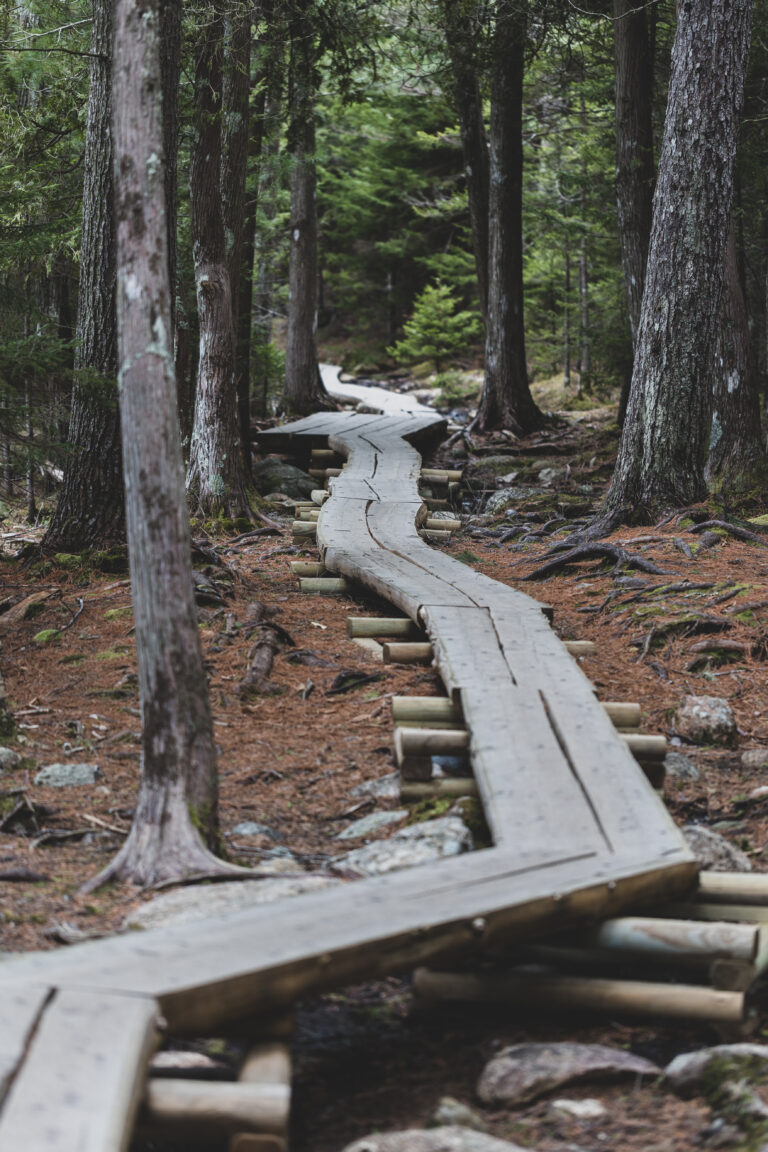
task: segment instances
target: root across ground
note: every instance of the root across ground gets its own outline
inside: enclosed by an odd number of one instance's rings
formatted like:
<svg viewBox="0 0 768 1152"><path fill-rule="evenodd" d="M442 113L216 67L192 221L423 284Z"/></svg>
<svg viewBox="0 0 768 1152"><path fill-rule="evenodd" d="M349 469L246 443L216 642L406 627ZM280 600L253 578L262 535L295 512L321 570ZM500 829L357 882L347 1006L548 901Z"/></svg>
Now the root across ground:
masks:
<svg viewBox="0 0 768 1152"><path fill-rule="evenodd" d="M477 513L446 548L455 557L552 605L562 638L595 640L598 652L581 663L603 699L640 701L644 731L675 737L674 710L686 693L724 696L736 711L739 748L681 749L699 769L699 780L668 778L664 796L677 821L705 823L746 851L757 871L768 865L768 801L749 796L766 782L766 769L744 767L741 751L768 748L768 559L759 543L724 533L689 557L675 544L681 537L696 545L698 535L674 520L657 528L618 530L607 543L641 558L660 575L584 555L547 578L523 580L574 527L556 508L587 483L596 502L605 476L583 442L592 434L582 427L565 447L550 451L546 435L515 445L478 437L467 471L474 491L497 486L483 459L508 452L510 471L532 459L577 461L546 489L538 512L484 519L478 497L464 510ZM201 630L220 752L222 837L230 860L247 866L287 847L305 868L322 869L344 849L332 837L374 806L352 788L392 770L390 696L440 693L440 682L429 668L384 665L345 635L348 614L391 614L391 607L360 592L343 597L301 596L287 566L294 552L288 518L276 512L283 535L214 543L237 574L229 593L201 610ZM115 931L131 909L154 894L116 887L81 896L78 888L105 865L129 827L137 783L139 718L129 589L124 579L55 565L43 575L6 558L2 561L3 596L14 604L41 590L51 591L33 618L0 625L0 660L23 742L12 746L29 760L0 778L1 949L9 951L57 948L62 940ZM346 1142L374 1130L426 1124L442 1095L452 1095L470 1104L482 1064L502 1045L528 1039L575 1039L626 1046L659 1062L716 1039L707 1029L580 1020L526 1020L511 1013L420 1009L405 978L347 990L301 1005L295 1045L294 1152L339 1152ZM599 1097L609 1110L603 1119L588 1122L553 1118L546 1100L515 1111L485 1113L490 1132L547 1152L599 1147L676 1152L704 1139L713 1114L701 1100L681 1102L657 1087L587 1085L561 1094ZM256 602L274 610L269 619L291 639L275 646L267 691L240 692L256 638L250 630ZM67 790L34 785L34 766L58 762L97 763L101 775L94 785ZM269 829L256 838L233 832L243 821L256 821ZM356 673L360 685L334 694L341 673ZM40 647L32 637L62 627L60 638Z"/></svg>

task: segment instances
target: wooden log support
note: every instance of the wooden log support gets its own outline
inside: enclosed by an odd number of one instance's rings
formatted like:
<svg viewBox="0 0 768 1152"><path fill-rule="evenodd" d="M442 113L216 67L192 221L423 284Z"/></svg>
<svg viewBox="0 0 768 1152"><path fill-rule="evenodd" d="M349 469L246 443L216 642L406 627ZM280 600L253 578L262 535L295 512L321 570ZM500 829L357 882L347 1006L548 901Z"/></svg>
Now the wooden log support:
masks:
<svg viewBox="0 0 768 1152"><path fill-rule="evenodd" d="M768 873L734 873L700 872L697 898L708 902L728 904L768 906Z"/></svg>
<svg viewBox="0 0 768 1152"><path fill-rule="evenodd" d="M448 500L434 497L427 497L425 494L424 501L429 511L449 511L451 507Z"/></svg>
<svg viewBox="0 0 768 1152"><path fill-rule="evenodd" d="M324 594L329 595L346 593L350 591L350 584L344 577L307 577L300 579L300 592L305 593Z"/></svg>
<svg viewBox="0 0 768 1152"><path fill-rule="evenodd" d="M317 523L320 515L320 509L315 506L308 508L301 508L299 511L298 518L300 521L304 521Z"/></svg>
<svg viewBox="0 0 768 1152"><path fill-rule="evenodd" d="M423 636L422 630L408 617L348 617L346 622L347 636L351 638L363 637L367 638L388 637L411 637Z"/></svg>
<svg viewBox="0 0 768 1152"><path fill-rule="evenodd" d="M566 649L572 656L577 657L590 655L594 655L597 649L596 645L593 641L574 640L563 642Z"/></svg>
<svg viewBox="0 0 768 1152"><path fill-rule="evenodd" d="M342 468L332 467L334 468L325 468L325 476L326 480L338 477L342 474Z"/></svg>
<svg viewBox="0 0 768 1152"><path fill-rule="evenodd" d="M557 976L518 972L498 974L456 974L419 969L414 974L414 990L421 998L446 1001L500 1004L522 1009L536 1010L538 1016L563 1010L619 1015L705 1021L721 1024L743 1024L748 1013L744 993L720 991L701 986L569 976Z"/></svg>
<svg viewBox="0 0 768 1152"><path fill-rule="evenodd" d="M428 529L420 529L419 534L425 542L434 544L439 543L446 543L450 541L452 534L448 531Z"/></svg>
<svg viewBox="0 0 768 1152"><path fill-rule="evenodd" d="M463 479L463 470L456 470L422 468L420 473L421 479L426 481L430 484L447 484L453 482L460 483Z"/></svg>
<svg viewBox="0 0 768 1152"><path fill-rule="evenodd" d="M334 450L330 449L313 448L311 451L311 460L312 466L316 468L334 466L342 461L340 457Z"/></svg>
<svg viewBox="0 0 768 1152"><path fill-rule="evenodd" d="M292 521L292 530L294 538L299 537L303 539L315 539L317 532L317 523L312 521L298 520Z"/></svg>
<svg viewBox="0 0 768 1152"><path fill-rule="evenodd" d="M432 647L431 643L411 642L388 642L383 645L383 658L385 663L414 664L429 664L432 660Z"/></svg>
<svg viewBox="0 0 768 1152"><path fill-rule="evenodd" d="M639 703L627 702L610 702L603 702L603 707L617 729L635 729L640 726L641 718L641 711Z"/></svg>
<svg viewBox="0 0 768 1152"><path fill-rule="evenodd" d="M320 468L310 467L307 471L310 476L317 480L322 481L326 480L326 468Z"/></svg>
<svg viewBox="0 0 768 1152"><path fill-rule="evenodd" d="M248 1052L240 1071L238 1082L255 1085L274 1084L283 1086L287 1091L285 1114L285 1129L279 1134L251 1133L239 1132L230 1139L229 1152L287 1152L287 1133L290 1103L291 1057L289 1046L285 1043L271 1042L256 1046Z"/></svg>
<svg viewBox="0 0 768 1152"><path fill-rule="evenodd" d="M291 574L301 577L318 577L329 574L323 563L318 561L291 561L290 566Z"/></svg>
<svg viewBox="0 0 768 1152"><path fill-rule="evenodd" d="M460 707L452 699L445 697L397 696L392 698L392 716L395 724L434 728L439 727L464 727L464 722Z"/></svg>
<svg viewBox="0 0 768 1152"><path fill-rule="evenodd" d="M461 521L457 519L427 517L422 526L425 530L432 531L458 532L462 527Z"/></svg>
<svg viewBox="0 0 768 1152"><path fill-rule="evenodd" d="M456 777L434 778L430 780L418 780L407 778L401 768L400 797L404 803L418 803L424 800L451 798L478 797L478 789L476 781L471 778Z"/></svg>
<svg viewBox="0 0 768 1152"><path fill-rule="evenodd" d="M434 728L397 727L394 734L395 749L398 765L408 757L444 755L451 756L464 755L469 751L470 737L466 730L457 730Z"/></svg>
<svg viewBox="0 0 768 1152"><path fill-rule="evenodd" d="M622 737L632 753L639 762L658 762L663 761L667 753L667 741L665 737L660 735L628 734L622 733Z"/></svg>
<svg viewBox="0 0 768 1152"><path fill-rule="evenodd" d="M330 498L330 494L323 488L313 489L311 493L311 497L314 503L318 505L322 505Z"/></svg>
<svg viewBox="0 0 768 1152"><path fill-rule="evenodd" d="M148 1083L141 1123L152 1130L198 1131L202 1129L234 1133L249 1132L281 1135L285 1133L290 1102L290 1089L286 1084L266 1083L196 1081L185 1079L154 1079Z"/></svg>

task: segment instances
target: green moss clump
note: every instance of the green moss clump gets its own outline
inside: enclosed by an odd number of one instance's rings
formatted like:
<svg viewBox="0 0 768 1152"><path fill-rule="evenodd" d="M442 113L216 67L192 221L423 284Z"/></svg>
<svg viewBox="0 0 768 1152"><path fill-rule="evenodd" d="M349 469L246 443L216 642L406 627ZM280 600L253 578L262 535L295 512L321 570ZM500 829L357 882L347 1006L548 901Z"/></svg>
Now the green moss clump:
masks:
<svg viewBox="0 0 768 1152"><path fill-rule="evenodd" d="M421 823L444 816L448 813L454 804L455 798L447 797L437 797L439 798L421 800L412 810L406 824L411 825Z"/></svg>
<svg viewBox="0 0 768 1152"><path fill-rule="evenodd" d="M111 609L104 612L104 619L107 621L118 619L132 615L133 611L132 607L127 606L121 608Z"/></svg>
<svg viewBox="0 0 768 1152"><path fill-rule="evenodd" d="M44 629L37 633L33 638L33 643L40 647L57 642L61 639L61 632L57 629Z"/></svg>
<svg viewBox="0 0 768 1152"><path fill-rule="evenodd" d="M466 564L474 564L480 562L481 558L469 550L463 550L456 555L456 559Z"/></svg>
<svg viewBox="0 0 768 1152"><path fill-rule="evenodd" d="M31 574L37 577L42 578L46 577L52 571L53 565L51 562L46 560L47 561L42 561L34 565L30 570Z"/></svg>
<svg viewBox="0 0 768 1152"><path fill-rule="evenodd" d="M246 516L238 516L234 521L237 532L244 533L250 531L252 527L251 521Z"/></svg>
<svg viewBox="0 0 768 1152"><path fill-rule="evenodd" d="M71 554L62 552L55 554L55 560L58 565L70 571L74 571L81 567L84 561L83 556L76 554Z"/></svg>
<svg viewBox="0 0 768 1152"><path fill-rule="evenodd" d="M113 648L103 650L94 654L95 659L104 661L111 660L123 659L130 648L125 645L117 645Z"/></svg>
<svg viewBox="0 0 768 1152"><path fill-rule="evenodd" d="M91 563L96 570L109 574L119 574L128 572L128 565L127 548L122 545L105 550L94 552L91 557Z"/></svg>
<svg viewBox="0 0 768 1152"><path fill-rule="evenodd" d="M684 517L679 523L679 527L685 529L692 527L694 523L693 519L689 517Z"/></svg>

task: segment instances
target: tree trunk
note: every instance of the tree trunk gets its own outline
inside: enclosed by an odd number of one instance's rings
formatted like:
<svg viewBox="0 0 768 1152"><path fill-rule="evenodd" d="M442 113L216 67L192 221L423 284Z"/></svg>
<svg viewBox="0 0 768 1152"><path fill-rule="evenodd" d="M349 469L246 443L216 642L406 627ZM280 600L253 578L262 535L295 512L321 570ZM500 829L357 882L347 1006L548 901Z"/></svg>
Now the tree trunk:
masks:
<svg viewBox="0 0 768 1152"><path fill-rule="evenodd" d="M182 0L164 0L159 6L160 18L160 50L162 93L163 139L165 162L166 219L168 238L168 263L170 290L171 326L175 347L178 342L176 296L177 288L178 247L177 240L178 184L179 112L179 91L181 71L182 27Z"/></svg>
<svg viewBox="0 0 768 1152"><path fill-rule="evenodd" d="M488 297L486 332L485 379L477 420L479 430L510 429L520 436L542 425L543 418L530 393L525 353L523 299L522 200L523 151L522 146L522 95L526 19L522 0L500 2L494 37L491 88Z"/></svg>
<svg viewBox="0 0 768 1152"><path fill-rule="evenodd" d="M459 120L479 296L483 317L486 317L488 305L489 203L489 168L488 145L483 116L482 100L478 83L475 38L466 7L457 0L445 0L445 30L453 80L454 99Z"/></svg>
<svg viewBox="0 0 768 1152"><path fill-rule="evenodd" d="M199 327L199 355L194 419L186 484L202 515L216 515L225 511L231 518L248 513L244 474L237 430L237 402L234 372L234 335L231 286L226 251L220 191L221 150L221 105L223 50L223 22L220 0L215 0L199 13L204 31L199 40L195 87L197 129L190 160L190 207Z"/></svg>
<svg viewBox="0 0 768 1152"><path fill-rule="evenodd" d="M268 415L269 368L267 350L271 346L274 306L275 265L277 245L277 238L274 226L279 204L279 157L282 104L282 82L280 76L280 66L283 50L278 39L274 48L274 69L268 72L269 89L266 93L262 145L259 170L258 199L266 226L255 239L255 252L257 268L255 289L252 300L253 318L253 342L257 352L254 379L254 388L257 410L264 416Z"/></svg>
<svg viewBox="0 0 768 1152"><path fill-rule="evenodd" d="M90 81L84 159L83 218L77 322L76 383L73 392L68 438L69 453L58 503L42 545L47 550L76 551L123 538L124 518L119 417L114 379L116 367L115 276L112 176L111 100L112 0L94 0L91 44Z"/></svg>
<svg viewBox="0 0 768 1152"><path fill-rule="evenodd" d="M291 201L291 230L288 319L286 339L286 376L283 403L287 413L301 415L331 406L320 377L316 350L318 245L317 236L314 98L315 45L308 0L300 0L296 5L290 36L291 59L289 104L290 108L289 144L292 160L290 183Z"/></svg>
<svg viewBox="0 0 768 1152"><path fill-rule="evenodd" d="M714 361L713 413L709 455L706 468L706 478L726 496L747 492L751 489L764 491L768 472L768 465L761 433L759 387L751 343L746 303L738 266L733 219L728 234L725 263L725 277L720 338Z"/></svg>
<svg viewBox="0 0 768 1152"><path fill-rule="evenodd" d="M571 333L570 310L571 278L571 263L569 241L567 229L564 234L564 305L563 328L563 382L565 388L569 388L571 384Z"/></svg>
<svg viewBox="0 0 768 1152"><path fill-rule="evenodd" d="M246 184L251 134L250 120L251 23L253 14L249 5L242 6L238 0L230 6L225 24L224 69L222 104L223 119L221 181L221 194L227 258L232 294L233 325L235 334L235 382L237 397L238 435L244 473L249 475L251 462L250 427L250 366L238 356L239 311L243 265L247 249L246 222ZM252 276L252 248L250 254Z"/></svg>
<svg viewBox="0 0 768 1152"><path fill-rule="evenodd" d="M748 49L751 0L709 0L705 5L679 0L665 128L654 205L653 224L629 404L614 475L598 530L622 519L644 521L668 509L698 502L706 493L703 471L710 426L711 390L708 386L714 345L719 330L725 248L731 208L734 160Z"/></svg>
<svg viewBox="0 0 768 1152"><path fill-rule="evenodd" d="M116 0L115 72L115 161L120 375L120 400L123 424L128 537L142 715L142 771L139 795L129 838L115 859L88 887L116 878L146 885L188 874L225 868L205 847L198 828L213 845L217 828L217 788L215 746L194 602L188 526L177 413L164 183L158 0Z"/></svg>

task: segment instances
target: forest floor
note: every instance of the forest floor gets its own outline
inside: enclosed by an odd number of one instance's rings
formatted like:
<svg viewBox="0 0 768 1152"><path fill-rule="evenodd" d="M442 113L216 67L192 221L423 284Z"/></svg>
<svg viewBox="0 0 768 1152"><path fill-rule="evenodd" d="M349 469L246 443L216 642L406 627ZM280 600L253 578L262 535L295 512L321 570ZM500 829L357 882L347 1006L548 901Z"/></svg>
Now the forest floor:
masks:
<svg viewBox="0 0 768 1152"><path fill-rule="evenodd" d="M465 527L445 548L455 558L553 605L556 628L563 638L594 640L597 654L580 660L602 699L640 701L646 733L663 733L677 743L674 714L685 693L724 696L736 712L738 748L681 748L699 770L696 780L668 777L663 797L678 823L705 823L747 853L756 871L768 868L768 796L752 793L767 782L766 768L745 767L743 752L768 748L768 542L737 539L718 528L703 539L695 527L708 508L644 530L623 529L608 540L661 570L655 575L599 558L583 559L546 578L526 580L548 550L596 507L611 471L616 441L612 409L598 408L561 419L540 434L518 442L501 435L474 439L470 454L461 444L434 459L466 468ZM77 889L109 860L129 828L139 772L139 719L129 583L123 574L98 572L90 561L14 558L22 541L40 538L11 510L3 526L0 559L0 662L19 732L8 745L25 757L21 767L0 776L0 951L50 949L83 936L113 933L135 906L155 895L113 886L82 897ZM439 678L428 668L387 665L346 638L346 616L392 612L386 604L360 592L341 597L300 595L288 562L300 554L291 541L290 515L275 507L281 534L238 542L210 536L221 563L204 568L213 584L200 623L220 755L220 811L223 842L230 859L246 865L287 847L307 870L325 869L345 849L332 838L374 804L351 794L355 785L392 771L390 696L440 693ZM376 1130L425 1125L446 1094L474 1106L474 1087L484 1063L503 1045L524 1040L568 1039L617 1045L663 1063L678 1053L717 1040L704 1026L545 1018L529 1021L511 1012L422 1008L414 1004L407 980L392 980L317 998L301 1008L297 1028L293 1152L340 1152L346 1142ZM598 1096L608 1108L604 1118L588 1121L552 1116L547 1099L514 1111L484 1112L490 1132L544 1152L613 1148L649 1152L678 1152L696 1146L733 1147L701 1098L683 1102L657 1086L589 1086L566 1092L569 1097ZM292 639L276 657L271 679L275 693L240 699L236 690L247 666L249 605L266 604ZM57 762L97 763L100 778L91 786L63 789L34 784L35 768ZM500 484L526 488L511 514L484 515L484 501ZM332 692L342 671L377 677L343 693ZM269 826L261 837L240 837L232 829L246 819ZM15 605L43 593L30 618L19 620Z"/></svg>

